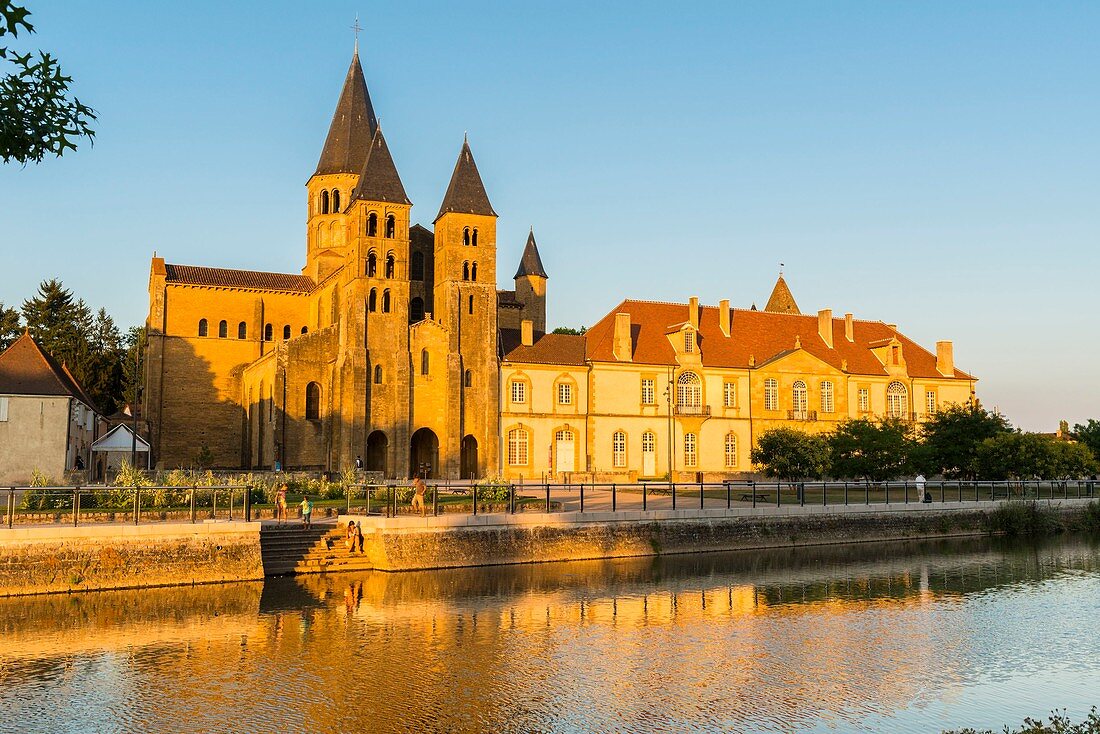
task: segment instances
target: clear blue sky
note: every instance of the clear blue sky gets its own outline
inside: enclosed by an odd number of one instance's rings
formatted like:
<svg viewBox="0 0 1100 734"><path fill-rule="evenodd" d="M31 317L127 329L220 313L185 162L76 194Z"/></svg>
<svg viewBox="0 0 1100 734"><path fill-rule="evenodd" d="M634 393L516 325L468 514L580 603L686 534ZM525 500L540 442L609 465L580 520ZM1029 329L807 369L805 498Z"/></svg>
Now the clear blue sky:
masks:
<svg viewBox="0 0 1100 734"><path fill-rule="evenodd" d="M249 3L55 2L27 0L39 33L18 43L58 53L81 98L100 112L96 146L38 166L0 166L0 302L20 304L43 278L58 277L94 306L106 306L124 328L144 319L149 258L155 249L170 262L295 272L303 264L305 195L351 54L355 13L366 28L360 40L368 86L419 222L431 223L466 130L498 213L500 275L510 276L532 224L550 277L549 324L591 325L624 297L763 304L781 262L803 312L825 307L894 323L924 345L952 338L958 364L980 376L979 395L1028 430L1054 430L1058 420L1100 417L1097 273L1100 237L1100 2L920 2L522 3Z"/></svg>

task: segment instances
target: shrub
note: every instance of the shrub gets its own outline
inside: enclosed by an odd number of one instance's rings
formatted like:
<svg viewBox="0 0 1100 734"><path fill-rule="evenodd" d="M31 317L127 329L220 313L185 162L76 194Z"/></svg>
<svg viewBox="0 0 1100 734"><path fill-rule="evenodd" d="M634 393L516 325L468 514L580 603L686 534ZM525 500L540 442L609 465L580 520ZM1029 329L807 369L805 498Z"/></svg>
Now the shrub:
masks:
<svg viewBox="0 0 1100 734"><path fill-rule="evenodd" d="M1035 536L1055 534L1065 531L1065 527L1058 513L1050 508L1035 502L1014 502L1001 503L990 515L988 521L990 530L1012 536Z"/></svg>
<svg viewBox="0 0 1100 734"><path fill-rule="evenodd" d="M1027 717L1019 728L1011 729L1006 725L1001 731L1005 734L1100 734L1100 719L1094 706L1085 720L1080 723L1075 724L1065 715L1065 710L1052 712L1047 723ZM958 730L946 731L942 734L995 734L992 730L986 729L981 731L970 728Z"/></svg>

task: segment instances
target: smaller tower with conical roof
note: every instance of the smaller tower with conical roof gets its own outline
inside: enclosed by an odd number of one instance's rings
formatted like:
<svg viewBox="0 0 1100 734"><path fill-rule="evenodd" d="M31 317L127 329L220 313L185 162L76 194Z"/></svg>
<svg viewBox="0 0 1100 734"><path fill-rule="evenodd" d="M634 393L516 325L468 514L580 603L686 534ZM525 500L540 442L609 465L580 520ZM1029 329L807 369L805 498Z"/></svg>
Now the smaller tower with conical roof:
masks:
<svg viewBox="0 0 1100 734"><path fill-rule="evenodd" d="M518 268L514 277L516 300L523 304L521 319L532 321L533 330L537 332L546 332L546 285L548 276L543 265L533 233L533 226L527 240Z"/></svg>
<svg viewBox="0 0 1100 734"><path fill-rule="evenodd" d="M799 314L801 313L789 288L781 272L764 309L765 312L789 314Z"/></svg>

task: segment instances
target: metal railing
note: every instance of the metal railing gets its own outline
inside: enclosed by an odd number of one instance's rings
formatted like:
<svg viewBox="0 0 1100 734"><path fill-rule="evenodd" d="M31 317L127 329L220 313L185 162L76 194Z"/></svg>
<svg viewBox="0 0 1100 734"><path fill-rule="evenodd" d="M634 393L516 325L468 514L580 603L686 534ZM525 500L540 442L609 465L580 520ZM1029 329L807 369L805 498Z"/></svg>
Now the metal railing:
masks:
<svg viewBox="0 0 1100 734"><path fill-rule="evenodd" d="M146 524L158 522L196 522L211 520L252 520L252 505L249 487L236 485L119 487L94 485L93 486L17 487L0 488L5 497L4 524L8 529L16 526L69 524L73 526L111 523L118 524Z"/></svg>
<svg viewBox="0 0 1100 734"><path fill-rule="evenodd" d="M676 415L687 416L700 416L707 417L711 415L711 405L687 405L675 404L674 409Z"/></svg>

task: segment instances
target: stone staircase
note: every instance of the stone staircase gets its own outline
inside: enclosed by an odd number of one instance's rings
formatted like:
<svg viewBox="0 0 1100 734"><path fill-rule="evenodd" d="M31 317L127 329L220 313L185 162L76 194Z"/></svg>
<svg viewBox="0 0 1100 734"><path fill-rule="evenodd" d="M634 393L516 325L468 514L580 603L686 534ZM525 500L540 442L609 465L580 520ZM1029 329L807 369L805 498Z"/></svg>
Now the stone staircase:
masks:
<svg viewBox="0 0 1100 734"><path fill-rule="evenodd" d="M263 568L266 576L275 576L318 573L371 570L372 566L368 559L360 553L349 554L344 544L344 529L333 522L315 522L308 530L298 522L289 522L280 525L274 522L264 522L261 527L260 540Z"/></svg>

